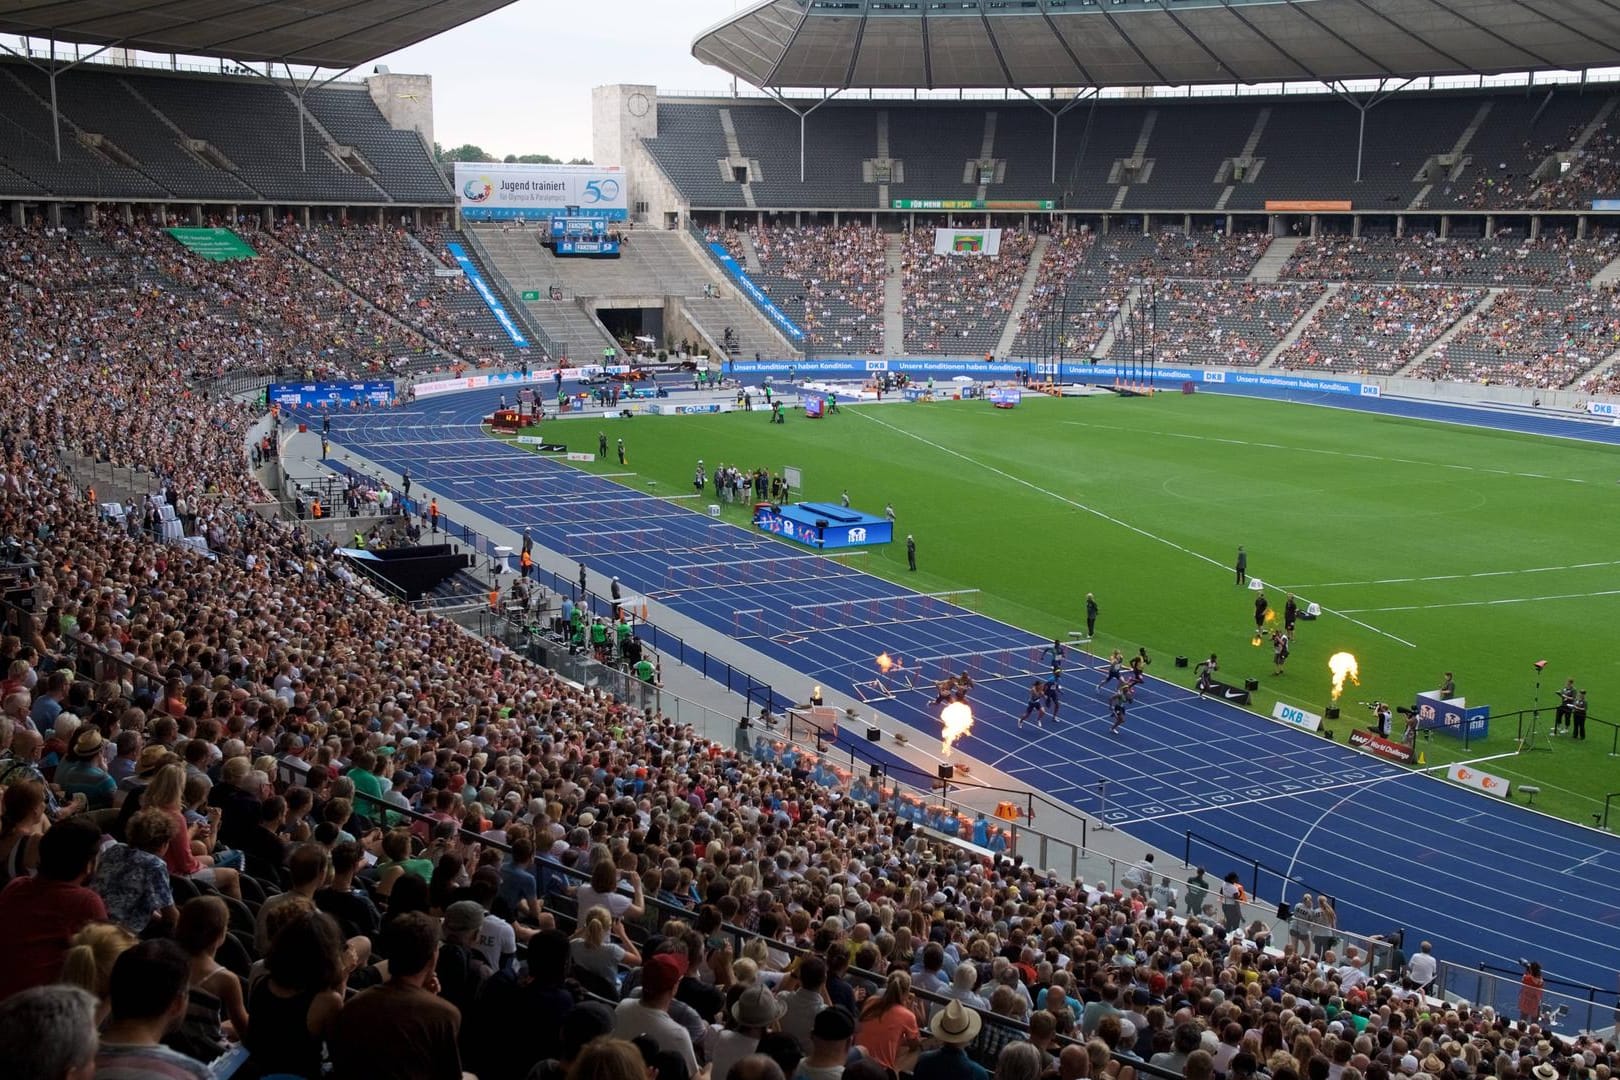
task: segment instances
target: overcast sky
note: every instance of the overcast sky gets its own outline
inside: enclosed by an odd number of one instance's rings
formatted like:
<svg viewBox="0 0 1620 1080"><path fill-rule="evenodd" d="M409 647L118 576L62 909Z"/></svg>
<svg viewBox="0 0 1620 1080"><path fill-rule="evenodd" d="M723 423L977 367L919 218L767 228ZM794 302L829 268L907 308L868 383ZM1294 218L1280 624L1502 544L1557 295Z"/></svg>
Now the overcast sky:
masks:
<svg viewBox="0 0 1620 1080"><path fill-rule="evenodd" d="M697 33L747 5L729 0L520 0L505 8L425 42L378 60L398 72L432 75L436 138L445 148L471 142L495 154L548 153L564 159L591 155L590 92L593 86L624 82L652 83L665 90L728 90L730 78L690 57L690 43Z"/></svg>

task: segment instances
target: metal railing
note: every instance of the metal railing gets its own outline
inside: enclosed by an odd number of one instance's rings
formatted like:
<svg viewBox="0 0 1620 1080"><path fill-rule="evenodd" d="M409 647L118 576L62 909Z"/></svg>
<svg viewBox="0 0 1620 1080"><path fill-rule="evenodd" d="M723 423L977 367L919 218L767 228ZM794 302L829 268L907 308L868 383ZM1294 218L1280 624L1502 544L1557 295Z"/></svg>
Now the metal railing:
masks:
<svg viewBox="0 0 1620 1080"><path fill-rule="evenodd" d="M1611 1037L1620 1023L1620 995L1613 989L1608 990L1544 975L1544 986L1538 990L1527 988L1524 982L1525 968L1512 969L1482 963L1474 968L1442 963L1436 978L1436 992L1450 1000L1466 1000L1480 1006L1490 1005L1502 1017L1523 1019L1540 1024L1544 1030L1564 1035L1587 1034Z"/></svg>

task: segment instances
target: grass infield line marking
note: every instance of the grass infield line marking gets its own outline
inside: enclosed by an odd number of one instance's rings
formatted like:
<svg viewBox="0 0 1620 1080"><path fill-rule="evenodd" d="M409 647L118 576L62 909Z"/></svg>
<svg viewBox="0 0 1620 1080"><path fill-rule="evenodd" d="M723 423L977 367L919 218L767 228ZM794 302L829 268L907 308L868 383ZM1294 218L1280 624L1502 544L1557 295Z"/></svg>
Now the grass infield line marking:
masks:
<svg viewBox="0 0 1620 1080"><path fill-rule="evenodd" d="M922 443L941 452L993 473L1055 500L1066 504L1153 541L1172 548L1226 572L1230 569L1223 561L1215 559L1111 515L1096 508L1059 494L1006 471L877 418L863 409L851 414ZM1371 632L1411 648L1417 648L1414 643L1352 617L1347 613L1322 605L1323 611L1343 618Z"/></svg>
<svg viewBox="0 0 1620 1080"><path fill-rule="evenodd" d="M1555 594L1536 596L1474 601L1467 601L1357 609L1347 609L1348 612L1363 614L1485 606L1493 606L1568 599L1584 599L1620 595L1620 588L1586 593Z"/></svg>
<svg viewBox="0 0 1620 1080"><path fill-rule="evenodd" d="M1529 568L1401 578L1378 579L1362 581L1345 581L1289 586L1293 591L1331 587L1354 587L1389 584L1457 580L1593 568L1620 566L1620 560L1614 560Z"/></svg>
<svg viewBox="0 0 1620 1080"><path fill-rule="evenodd" d="M1088 427L1247 447L1282 450L1302 453L1342 457L1388 463L1417 465L1459 471L1468 471L1522 478L1557 479L1584 484L1589 481L1570 477L1549 477L1544 474L1526 473L1476 466L1402 458L1358 452L1299 446L1168 431L1157 431L1079 421L1061 421L1064 425Z"/></svg>

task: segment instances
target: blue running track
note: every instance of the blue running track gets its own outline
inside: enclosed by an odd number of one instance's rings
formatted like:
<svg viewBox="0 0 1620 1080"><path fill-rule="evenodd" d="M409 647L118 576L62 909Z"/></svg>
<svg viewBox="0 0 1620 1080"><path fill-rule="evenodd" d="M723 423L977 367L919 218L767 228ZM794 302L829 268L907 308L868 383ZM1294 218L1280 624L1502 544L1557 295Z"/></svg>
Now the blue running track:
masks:
<svg viewBox="0 0 1620 1080"><path fill-rule="evenodd" d="M1107 819L1146 844L1181 853L1188 829L1293 874L1308 889L1336 896L1342 928L1364 934L1407 928L1409 951L1426 938L1445 961L1515 967L1521 954L1540 960L1550 976L1612 989L1620 968L1620 838L1468 792L1151 678L1141 686L1123 732L1110 736L1106 696L1082 654L1071 650L1059 719L1019 729L1031 675L1044 669L1043 639L994 619L921 597L889 582L705 516L697 504L657 498L488 439L477 428L496 400L492 390L424 400L404 409L334 418L332 440L395 473L408 468L417 488L450 498L517 532L528 526L540 543L751 647L848 696L870 698L875 656L887 651L924 676L966 668L980 681L971 698L977 719L961 750L1059 801L1098 814L1097 780L1108 779ZM1617 429L1545 416L1394 401L1308 399L1317 403L1605 442L1617 441ZM920 681L878 705L883 713L932 737L939 729L931 687ZM1193 857L1218 875L1246 864L1195 844ZM1262 896L1277 897L1278 881L1262 878Z"/></svg>

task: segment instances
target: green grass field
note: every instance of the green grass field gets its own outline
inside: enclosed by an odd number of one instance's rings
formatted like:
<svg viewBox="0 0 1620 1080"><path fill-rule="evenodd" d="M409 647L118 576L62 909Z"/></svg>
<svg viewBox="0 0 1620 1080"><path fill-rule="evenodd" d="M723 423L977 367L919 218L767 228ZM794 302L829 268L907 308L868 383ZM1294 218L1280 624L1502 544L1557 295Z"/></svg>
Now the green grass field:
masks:
<svg viewBox="0 0 1620 1080"><path fill-rule="evenodd" d="M626 438L633 486L672 495L690 492L695 462L803 470L802 499L835 501L846 488L855 507L879 514L892 501L899 535L915 534L920 572L907 573L903 543L870 550L865 569L923 591L977 589L979 610L1050 637L1083 628L1083 596L1095 592L1101 611L1093 653L1145 645L1155 660L1151 673L1191 685L1193 672L1172 668L1172 656L1220 654L1224 677L1261 679L1255 710L1268 714L1279 698L1320 713L1329 699L1328 655L1345 649L1359 657L1362 685L1346 690L1343 719L1328 723L1339 739L1368 720L1358 701L1406 702L1453 670L1460 694L1500 715L1532 706L1536 659L1546 659L1539 700L1547 707L1567 676L1588 690L1593 716L1620 718L1615 625L1620 611L1620 549L1614 542L1620 456L1610 447L1237 397L1161 395L1151 399L1028 399L1016 410L996 410L981 402L850 408L829 419L769 426L760 412L613 422L608 435ZM1609 757L1615 729L1593 719L1586 742L1541 738L1552 750L1492 761L1490 771L1542 787L1536 806L1588 824L1602 811L1604 793L1620 790L1620 758ZM1273 677L1270 646L1253 647L1253 593L1234 584L1233 559L1241 543L1279 616L1286 589L1339 613L1299 625L1286 675ZM1429 765L1516 750L1519 722L1507 719L1468 749L1442 734L1419 742ZM597 422L548 422L547 435L594 447ZM615 462L588 466L598 472L623 472Z"/></svg>

